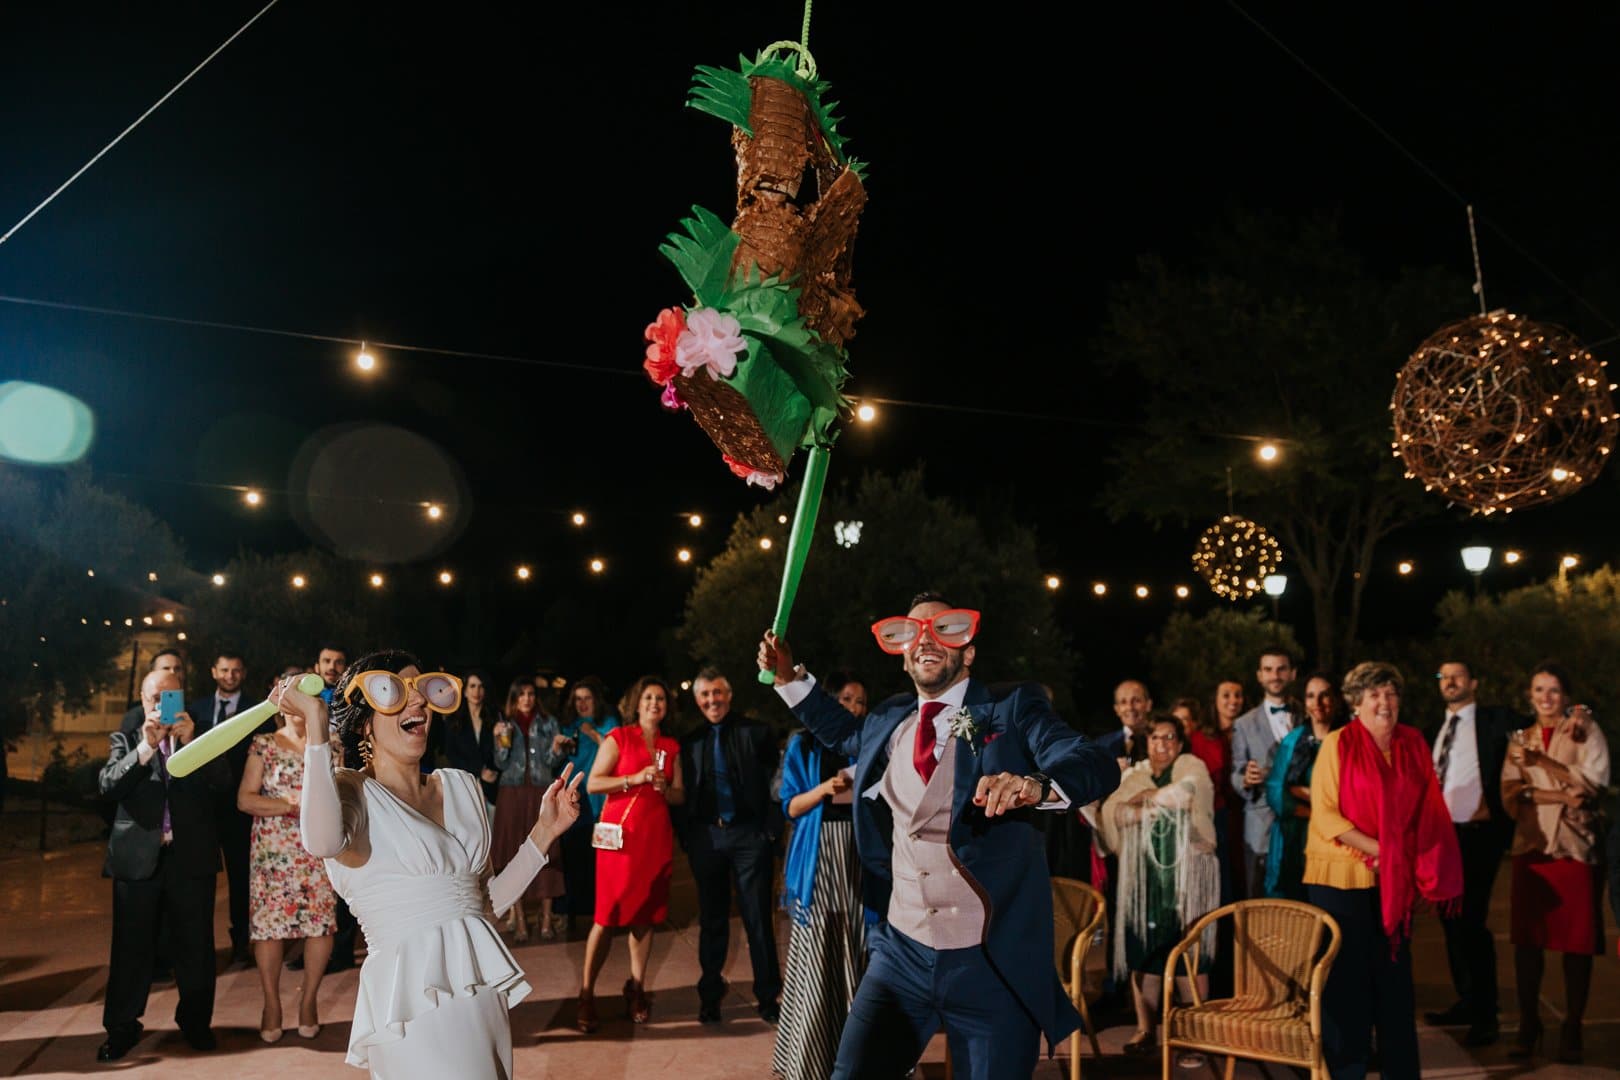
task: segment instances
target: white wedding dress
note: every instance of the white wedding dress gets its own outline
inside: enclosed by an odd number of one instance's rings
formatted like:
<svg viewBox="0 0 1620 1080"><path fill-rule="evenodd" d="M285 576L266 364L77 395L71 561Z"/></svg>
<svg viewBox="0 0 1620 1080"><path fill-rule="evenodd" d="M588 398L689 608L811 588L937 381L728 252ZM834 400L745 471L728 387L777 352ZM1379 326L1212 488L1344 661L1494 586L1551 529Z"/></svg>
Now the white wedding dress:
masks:
<svg viewBox="0 0 1620 1080"><path fill-rule="evenodd" d="M366 935L367 956L362 967L346 1062L381 1080L509 1080L512 1074L512 1048L508 1010L531 991L528 982L486 914L488 901L499 914L515 900L546 860L529 841L505 871L484 888L479 875L489 856L490 832L482 792L475 777L458 770L438 770L443 787L444 827L440 827L397 798L373 778L363 782L370 856L362 867L347 867L331 856L343 848L341 813L327 748L311 745L306 752L306 777L329 778L306 786L302 811L305 847L324 858L335 891L346 901Z"/></svg>

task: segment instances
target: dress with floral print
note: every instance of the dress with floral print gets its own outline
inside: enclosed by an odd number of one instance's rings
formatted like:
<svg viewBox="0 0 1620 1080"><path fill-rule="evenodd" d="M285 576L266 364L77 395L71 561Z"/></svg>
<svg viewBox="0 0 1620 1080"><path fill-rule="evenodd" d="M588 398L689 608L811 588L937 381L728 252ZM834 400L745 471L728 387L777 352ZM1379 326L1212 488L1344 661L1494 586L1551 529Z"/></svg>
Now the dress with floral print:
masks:
<svg viewBox="0 0 1620 1080"><path fill-rule="evenodd" d="M301 844L298 812L285 815L253 818L250 875L250 936L252 940L281 940L331 935L336 930L336 896L322 860L308 853ZM295 791L302 795L304 756L280 744L272 733L255 736L249 751L262 762L261 796L284 799Z"/></svg>

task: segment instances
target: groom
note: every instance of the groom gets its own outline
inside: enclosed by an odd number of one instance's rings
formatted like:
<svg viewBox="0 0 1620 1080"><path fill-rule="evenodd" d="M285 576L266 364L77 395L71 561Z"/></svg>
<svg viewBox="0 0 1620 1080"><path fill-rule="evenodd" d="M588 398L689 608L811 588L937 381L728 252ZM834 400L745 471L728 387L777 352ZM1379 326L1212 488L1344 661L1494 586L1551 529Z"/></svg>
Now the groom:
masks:
<svg viewBox="0 0 1620 1080"><path fill-rule="evenodd" d="M833 1074L834 1080L905 1077L935 1031L944 1025L956 1069L976 1080L1028 1080L1037 1062L1041 1032L1054 1044L1080 1025L1053 965L1053 909L1042 835L1031 822L1029 807L1061 809L1102 799L1119 785L1119 768L1110 756L1062 723L1039 685L1028 683L990 687L970 677L979 613L953 607L935 593L916 596L908 615L886 618L872 628L882 650L900 656L917 692L891 697L861 720L846 711L794 662L787 643L767 632L759 651L759 667L773 673L778 692L819 741L856 761L854 827L862 861L864 904L886 917L871 933L869 965L846 1022Z"/></svg>

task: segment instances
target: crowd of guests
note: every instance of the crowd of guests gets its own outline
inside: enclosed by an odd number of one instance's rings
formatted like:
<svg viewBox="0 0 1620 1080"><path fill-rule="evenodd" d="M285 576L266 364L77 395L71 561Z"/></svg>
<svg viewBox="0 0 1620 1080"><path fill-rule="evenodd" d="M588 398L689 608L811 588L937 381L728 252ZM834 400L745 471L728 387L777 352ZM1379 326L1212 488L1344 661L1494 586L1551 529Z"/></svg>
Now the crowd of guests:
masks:
<svg viewBox="0 0 1620 1080"><path fill-rule="evenodd" d="M1539 992L1547 950L1561 953L1566 1006L1556 1057L1577 1062L1593 957L1603 951L1599 797L1610 780L1607 743L1558 664L1541 664L1526 691L1532 717L1476 702L1477 679L1465 662L1446 662L1436 676L1446 713L1423 725L1401 715L1403 677L1390 665L1364 662L1345 676L1299 672L1288 650L1268 647L1257 660L1261 701L1248 710L1240 678L1157 712L1146 684L1128 679L1114 691L1118 727L1095 741L1120 767L1119 786L1104 800L1045 816L1053 871L1090 880L1109 895L1111 978L1134 1004L1138 1027L1125 1052L1157 1055L1166 956L1194 921L1227 901L1264 896L1309 902L1333 915L1344 938L1324 998L1324 1054L1335 1075L1354 1075L1373 1059L1388 1075L1418 1075L1409 939L1412 916L1424 900L1441 912L1457 1003L1428 1019L1463 1026L1471 1046L1499 1039L1495 947L1486 912L1498 867L1511 854L1512 941L1520 1016L1514 1056L1540 1052ZM488 870L513 872L505 928L517 943L576 935L580 916L589 920L574 1023L585 1034L600 1028L597 981L619 930L629 938L623 1015L642 1024L653 1014L646 982L654 929L665 921L678 838L698 889L699 1021L719 1024L733 896L747 934L754 1009L778 1027L773 1070L788 1079L828 1076L865 971L878 913L864 906L853 817L855 761L801 730L782 744L769 725L733 713L730 680L708 667L691 682L696 725L676 724L677 694L659 677L637 679L615 704L600 678L578 678L553 699L549 678L514 678L500 707L484 670L458 675L455 707L431 716L415 768L461 770L488 824ZM179 1027L194 1047L210 1049L215 950L211 917L218 869L227 871L232 962L256 965L263 991L260 1037L277 1042L285 1029L280 979L292 943L300 943L296 1033L318 1035L317 993L324 973L354 964L355 925L326 865L300 838L307 767L370 766L371 740L313 755L305 712L285 707L239 747L181 779L163 765L179 746L260 698L246 688L243 658L222 652L209 669L216 688L166 725L157 702L184 682L181 655L168 650L154 658L136 706L113 737L101 791L118 806L105 869L114 882L114 931L101 1060L118 1059L137 1041L152 979L172 972L180 994ZM315 670L330 708L348 669L347 650L328 643L309 665L285 665L277 678ZM1200 995L1230 988L1230 945L1210 934L1195 973ZM554 832L536 831L565 776L584 778L576 813ZM850 717L866 716L867 686L839 673L819 684ZM785 982L772 921L779 906L791 922Z"/></svg>
<svg viewBox="0 0 1620 1080"><path fill-rule="evenodd" d="M1403 676L1389 664L1363 662L1342 678L1316 671L1299 681L1293 657L1281 647L1265 649L1255 671L1263 700L1245 712L1239 679L1220 682L1208 710L1201 699L1180 698L1169 713L1156 713L1147 687L1136 679L1119 684L1113 705L1122 725L1102 738L1123 770L1120 786L1109 799L1081 811L1094 828L1089 877L1108 892L1113 919L1112 974L1122 987L1128 978L1139 1022L1126 1052L1156 1055L1165 955L1194 921L1223 903L1251 896L1307 901L1335 917L1343 936L1323 1001L1324 1055L1334 1075L1362 1075L1372 1062L1389 1076L1419 1075L1409 940L1414 911L1432 907L1442 920L1457 1003L1427 1016L1432 1024L1465 1026L1464 1043L1482 1047L1500 1039L1494 938L1487 914L1495 876L1508 855L1512 873L1510 931L1520 1018L1511 1056L1523 1059L1539 1054L1543 1028L1539 1005L1545 951L1562 952L1566 1007L1555 1055L1560 1062L1579 1062L1593 957L1604 951L1599 801L1611 776L1606 739L1558 663L1541 664L1524 693L1533 716L1476 702L1478 681L1466 661L1445 662L1435 676L1446 710L1436 717L1402 717ZM1230 982L1228 945L1210 938L1201 953L1200 983L1210 976Z"/></svg>

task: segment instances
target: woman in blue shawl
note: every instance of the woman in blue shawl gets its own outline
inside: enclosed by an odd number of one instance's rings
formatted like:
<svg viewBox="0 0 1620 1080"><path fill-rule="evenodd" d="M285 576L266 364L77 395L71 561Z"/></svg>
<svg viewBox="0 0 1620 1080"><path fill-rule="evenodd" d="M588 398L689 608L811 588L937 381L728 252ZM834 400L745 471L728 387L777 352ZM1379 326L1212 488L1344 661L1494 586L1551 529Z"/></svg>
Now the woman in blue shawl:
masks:
<svg viewBox="0 0 1620 1080"><path fill-rule="evenodd" d="M1266 896L1306 901L1306 891L1302 881L1305 844L1309 826L1311 774L1321 741L1329 732L1342 726L1349 720L1348 711L1338 688L1338 680L1326 672L1315 672L1306 679L1304 709L1308 722L1293 729L1277 746L1265 785L1265 798L1276 816L1271 829L1264 884Z"/></svg>
<svg viewBox="0 0 1620 1080"><path fill-rule="evenodd" d="M860 900L859 865L852 823L853 763L824 747L803 730L791 738L783 757L780 796L785 813L794 823L784 868L784 904L793 920L781 999L781 1012L773 1058L773 1070L787 1080L819 1080L831 1074L844 1024L864 968L865 917ZM865 685L847 676L831 675L824 684L846 710L860 718L868 712Z"/></svg>
<svg viewBox="0 0 1620 1080"><path fill-rule="evenodd" d="M559 732L569 740L572 748L570 758L576 774L589 775L604 736L618 725L607 689L600 678L592 675L574 680L561 698ZM570 936L574 930L574 918L583 915L588 922L594 918L595 852L591 845L591 835L606 795L585 795L582 789L581 814L560 841L566 891L565 902Z"/></svg>

